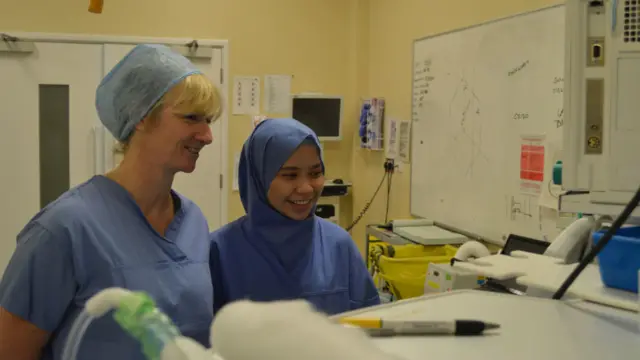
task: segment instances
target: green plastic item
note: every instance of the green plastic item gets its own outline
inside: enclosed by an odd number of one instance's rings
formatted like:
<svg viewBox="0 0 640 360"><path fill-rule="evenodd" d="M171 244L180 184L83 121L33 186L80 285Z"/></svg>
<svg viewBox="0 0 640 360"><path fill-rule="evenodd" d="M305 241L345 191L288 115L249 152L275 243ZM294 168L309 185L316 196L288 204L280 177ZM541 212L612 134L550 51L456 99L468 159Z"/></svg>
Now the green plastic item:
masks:
<svg viewBox="0 0 640 360"><path fill-rule="evenodd" d="M124 330L141 343L143 353L148 360L160 360L160 356L165 344L181 334L170 319L157 308L153 299L143 292L135 292L131 296L127 297L120 303L113 316L115 320Z"/></svg>
<svg viewBox="0 0 640 360"><path fill-rule="evenodd" d="M553 169L553 184L556 185L562 185L562 168L563 164L562 161L558 161L554 164Z"/></svg>

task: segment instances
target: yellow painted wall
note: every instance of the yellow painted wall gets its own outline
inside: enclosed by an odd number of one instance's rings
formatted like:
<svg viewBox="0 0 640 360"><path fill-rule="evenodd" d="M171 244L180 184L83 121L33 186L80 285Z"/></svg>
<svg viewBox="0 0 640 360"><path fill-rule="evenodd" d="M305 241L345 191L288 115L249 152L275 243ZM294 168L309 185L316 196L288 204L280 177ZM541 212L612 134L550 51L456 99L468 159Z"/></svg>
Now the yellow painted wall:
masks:
<svg viewBox="0 0 640 360"><path fill-rule="evenodd" d="M386 117L411 120L411 84L412 44L415 39L448 31L531 10L564 2L557 0L388 0L369 0L369 53L367 67L369 75L367 79L368 87L362 94L366 96L384 97L386 101ZM355 217L373 194L383 174L384 153L360 150L357 141L354 146L352 165L353 180L355 190L353 208ZM410 218L409 202L410 194L410 166L404 166L401 173L394 174L389 214L389 218ZM384 222L387 188L383 186L371 208L351 234L362 248L364 240L364 224Z"/></svg>
<svg viewBox="0 0 640 360"><path fill-rule="evenodd" d="M558 0L230 0L106 0L103 15L87 13L88 0L4 0L0 17L0 29L23 31L221 39L230 40L230 78L239 75L293 74L293 93L308 91L344 95L345 101L344 142L325 144L328 178L340 177L353 182L353 203L342 201L343 221L347 222L358 215L373 193L382 175L383 154L359 150L355 131L361 97L372 96L385 97L387 102L387 116L409 120L411 112L411 46L415 39L562 2ZM409 217L409 166L405 166L402 173L395 175L389 214L391 218ZM233 154L239 151L251 128L249 117L232 115L229 120L229 174L233 174ZM381 191L369 211L352 233L357 243L362 247L365 224L383 222L385 209L385 190ZM244 214L236 193L230 193L229 220ZM347 156L339 152L350 152Z"/></svg>

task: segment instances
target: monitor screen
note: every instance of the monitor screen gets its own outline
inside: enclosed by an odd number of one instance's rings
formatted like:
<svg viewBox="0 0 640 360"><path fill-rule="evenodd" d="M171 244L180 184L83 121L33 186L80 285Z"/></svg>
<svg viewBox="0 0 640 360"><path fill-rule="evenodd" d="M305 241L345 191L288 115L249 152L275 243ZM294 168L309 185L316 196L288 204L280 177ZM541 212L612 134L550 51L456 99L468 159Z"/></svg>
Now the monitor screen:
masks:
<svg viewBox="0 0 640 360"><path fill-rule="evenodd" d="M338 97L294 97L292 105L292 117L306 125L313 130L320 139L340 139L341 111L342 99Z"/></svg>
<svg viewBox="0 0 640 360"><path fill-rule="evenodd" d="M537 254L543 254L549 246L551 244L548 242L539 240L513 234L510 234L502 250L501 254L506 255L510 255L512 251L518 250Z"/></svg>

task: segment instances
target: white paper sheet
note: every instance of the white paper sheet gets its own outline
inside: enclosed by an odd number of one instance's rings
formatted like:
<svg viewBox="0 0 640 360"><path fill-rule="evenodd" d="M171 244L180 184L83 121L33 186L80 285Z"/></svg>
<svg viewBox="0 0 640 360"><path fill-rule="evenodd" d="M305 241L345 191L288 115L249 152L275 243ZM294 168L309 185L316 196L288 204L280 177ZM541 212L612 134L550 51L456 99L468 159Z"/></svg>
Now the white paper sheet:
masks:
<svg viewBox="0 0 640 360"><path fill-rule="evenodd" d="M395 159L397 164L400 162L409 163L410 141L410 121L404 120L399 120L390 118L386 125L385 134L389 134L385 138L385 148L386 158L391 159Z"/></svg>
<svg viewBox="0 0 640 360"><path fill-rule="evenodd" d="M385 139L385 157L388 159L396 159L398 152L398 133L399 121L389 117L385 131L386 134Z"/></svg>
<svg viewBox="0 0 640 360"><path fill-rule="evenodd" d="M562 192L561 186L555 185L547 183L541 190L538 200L538 206L554 210L559 211L559 196Z"/></svg>
<svg viewBox="0 0 640 360"><path fill-rule="evenodd" d="M257 77L252 77L238 76L234 78L233 101L233 115L254 115L260 113L260 79Z"/></svg>
<svg viewBox="0 0 640 360"><path fill-rule="evenodd" d="M398 147L398 159L405 163L410 163L410 152L411 126L411 122L407 120L403 120L399 122L397 132L398 141L397 139Z"/></svg>
<svg viewBox="0 0 640 360"><path fill-rule="evenodd" d="M290 112L291 96L291 75L265 75L265 113L287 114Z"/></svg>

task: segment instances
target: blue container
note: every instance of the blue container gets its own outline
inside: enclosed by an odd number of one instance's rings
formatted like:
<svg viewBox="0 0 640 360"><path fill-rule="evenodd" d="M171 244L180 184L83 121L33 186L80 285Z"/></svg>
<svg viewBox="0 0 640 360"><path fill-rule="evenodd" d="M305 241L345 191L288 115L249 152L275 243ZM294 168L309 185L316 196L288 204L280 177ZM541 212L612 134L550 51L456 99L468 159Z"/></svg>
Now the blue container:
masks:
<svg viewBox="0 0 640 360"><path fill-rule="evenodd" d="M619 229L606 246L602 250L598 256L601 278L604 284L608 287L615 288L638 293L638 273L640 270L640 227L627 227ZM594 233L593 238L595 244L605 235L606 231Z"/></svg>

